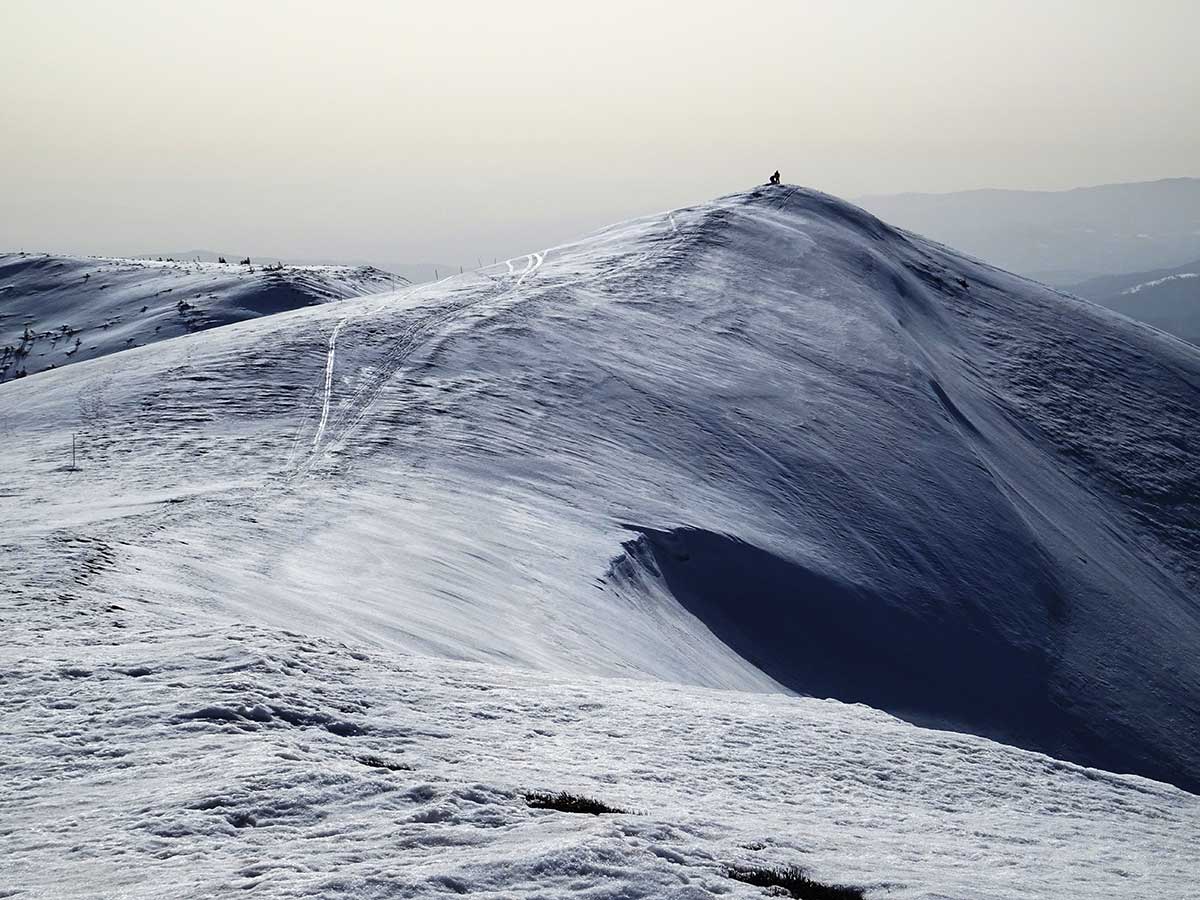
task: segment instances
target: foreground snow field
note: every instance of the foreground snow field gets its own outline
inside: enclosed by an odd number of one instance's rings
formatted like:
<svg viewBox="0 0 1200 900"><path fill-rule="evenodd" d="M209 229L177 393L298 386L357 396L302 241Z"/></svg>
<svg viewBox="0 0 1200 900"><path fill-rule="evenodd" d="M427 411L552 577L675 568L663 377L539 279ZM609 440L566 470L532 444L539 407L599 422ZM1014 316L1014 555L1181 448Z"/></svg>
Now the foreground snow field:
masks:
<svg viewBox="0 0 1200 900"><path fill-rule="evenodd" d="M5 701L0 839L6 897L428 897L432 896L642 898L760 897L763 891L724 877L726 864L802 864L823 879L865 885L868 898L1189 898L1200 870L1200 798L1155 782L1091 770L969 736L917 728L866 707L776 694L745 694L626 679L574 679L500 667L357 651L329 641L258 627L144 629L151 610L97 609L63 601L21 609L24 626L7 633L3 661ZM524 789L572 789L635 812L594 817L528 809L520 796Z"/></svg>
<svg viewBox="0 0 1200 900"><path fill-rule="evenodd" d="M858 209L816 192L781 186L622 224L580 241L442 282L238 322L27 377L0 387L5 645L4 851L14 887L31 896L212 896L248 886L265 895L695 897L762 893L723 876L723 865L759 860L810 866L822 880L861 883L872 897L1186 897L1199 872L1200 788L1200 533L1200 352L1150 329L892 229ZM639 813L594 818L526 809L521 790L577 790ZM78 470L69 468L72 433L83 450Z"/></svg>

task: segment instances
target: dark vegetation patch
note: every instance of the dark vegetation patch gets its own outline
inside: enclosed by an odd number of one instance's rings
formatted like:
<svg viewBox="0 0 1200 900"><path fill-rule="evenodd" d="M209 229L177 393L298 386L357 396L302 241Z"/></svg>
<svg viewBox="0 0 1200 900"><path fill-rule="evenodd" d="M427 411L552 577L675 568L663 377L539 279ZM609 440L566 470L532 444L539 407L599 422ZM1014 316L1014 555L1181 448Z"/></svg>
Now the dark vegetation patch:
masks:
<svg viewBox="0 0 1200 900"><path fill-rule="evenodd" d="M556 793L535 791L524 794L527 805L536 809L548 809L564 812L598 815L603 814L628 813L628 810L609 806L601 801L564 791Z"/></svg>
<svg viewBox="0 0 1200 900"><path fill-rule="evenodd" d="M252 814L240 811L228 814L225 819L235 828L257 827L257 820Z"/></svg>
<svg viewBox="0 0 1200 900"><path fill-rule="evenodd" d="M231 723L245 730L254 730L261 726L279 722L298 727L318 726L333 734L344 737L360 736L366 733L366 728L355 723L336 719L324 712L311 712L279 706L266 706L259 704L252 707L241 705L235 707L215 705L175 716L176 721L204 721L216 723Z"/></svg>
<svg viewBox="0 0 1200 900"><path fill-rule="evenodd" d="M387 759L374 755L363 755L357 757L357 761L366 766L376 768L392 771L402 771L411 770L412 766L402 762Z"/></svg>
<svg viewBox="0 0 1200 900"><path fill-rule="evenodd" d="M747 867L731 866L726 869L727 877L759 887L781 889L787 892L787 896L801 900L864 900L863 890L857 887L825 884L811 879L803 868L795 866L781 866L777 867L757 866Z"/></svg>

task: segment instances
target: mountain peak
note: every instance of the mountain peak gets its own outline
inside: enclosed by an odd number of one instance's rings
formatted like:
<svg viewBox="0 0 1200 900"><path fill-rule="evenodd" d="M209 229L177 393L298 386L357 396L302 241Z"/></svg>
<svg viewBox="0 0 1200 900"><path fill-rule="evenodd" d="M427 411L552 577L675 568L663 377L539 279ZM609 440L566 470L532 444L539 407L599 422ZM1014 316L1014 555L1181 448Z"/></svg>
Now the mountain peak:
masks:
<svg viewBox="0 0 1200 900"><path fill-rule="evenodd" d="M76 530L131 545L88 581L85 592L307 631L326 639L587 676L622 675L719 688L800 693L875 706L913 722L978 734L1078 762L1199 788L1193 697L1200 687L1196 657L1200 495L1188 447L1196 441L1200 355L1146 328L897 230L849 203L803 187L780 184L616 225L583 239L429 285L295 310L36 375L4 387L6 412L32 465L5 464L32 498L27 535L42 534L82 498L118 497L136 511L114 525L103 513L72 515ZM52 472L72 432L81 432L85 464L64 493ZM30 536L18 554L32 567L42 552Z"/></svg>

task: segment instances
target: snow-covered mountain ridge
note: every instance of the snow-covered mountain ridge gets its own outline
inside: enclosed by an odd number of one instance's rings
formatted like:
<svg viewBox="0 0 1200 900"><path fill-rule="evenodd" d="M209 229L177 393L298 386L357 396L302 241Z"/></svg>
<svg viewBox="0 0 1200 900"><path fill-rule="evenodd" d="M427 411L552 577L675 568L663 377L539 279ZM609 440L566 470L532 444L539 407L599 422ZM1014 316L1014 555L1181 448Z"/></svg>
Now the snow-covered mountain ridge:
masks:
<svg viewBox="0 0 1200 900"><path fill-rule="evenodd" d="M44 254L0 253L0 381L233 322L324 302L379 292L395 285L396 277L371 267L239 265L196 261L53 256Z"/></svg>
<svg viewBox="0 0 1200 900"><path fill-rule="evenodd" d="M690 723L704 720L711 688L789 734L827 707L846 743L819 755L841 760L820 777L822 859L842 865L877 839L902 856L921 837L877 820L875 837L837 821L840 776L866 740L866 710L785 696L786 690L872 706L906 720L988 737L1072 762L1198 788L1198 574L1200 353L1153 330L895 230L860 210L813 190L768 187L618 225L582 240L431 285L279 313L33 375L0 387L5 504L0 569L11 617L27 630L7 657L22 707L36 716L39 692L71 668L104 673L90 697L124 724L141 721L111 670L149 668L177 640L199 643L179 671L206 672L232 632L285 656L287 643L370 657L323 718L286 712L320 705L324 675L304 687L279 660L179 679L164 714L216 754L230 753L243 732L317 749L295 764L312 774L355 737L323 728L331 721L390 735L388 660L406 659L414 689L435 705L457 704L486 733L496 713L438 692L444 658L477 664L499 688L511 666L536 672L551 716L574 721L584 682L625 675L649 703L675 703ZM1045 757L965 736L948 758L933 749L947 736L883 717L914 755L921 800L900 800L896 815L932 815L940 801L926 769L946 765L965 778L977 752L1001 794L1053 806L1064 785L1032 763ZM1163 832L1126 827L1124 808L1186 821L1194 799L1172 789L1066 765L1069 779L1107 779L1116 798L1085 827L1131 835L1132 846L1078 891L1095 897L1131 876L1169 896L1179 872L1150 861ZM681 766L659 747L636 772L591 759L600 783L560 768L565 786L630 785L614 800L649 807L651 781L677 805L688 795L661 779ZM1002 889L1003 875L971 892L945 868L918 879L911 860L869 882L905 896L1036 896L1052 886L1046 869L1032 893ZM487 781L486 815L516 825L501 762L476 777L468 763L438 778ZM642 744L621 703L612 701L601 756ZM590 736L571 728L570 748L550 746L532 787L556 788L554 773ZM704 875L670 891L632 880L626 896L705 897L719 888ZM786 832L788 781L767 805L730 811L742 824L758 812ZM1051 852L1054 811L999 832L1035 831L1033 855ZM361 824L377 828L369 788L350 776ZM719 869L659 842L678 873ZM782 752L749 777L754 792L789 765ZM254 836L265 852L296 832L271 828ZM460 855L421 863L435 869L483 865ZM79 471L66 471L72 432L83 446ZM538 736L528 729L497 750L500 759ZM366 707L350 697L355 679L373 685ZM422 754L435 754L432 732L413 736ZM351 886L382 885L373 869ZM958 818L979 796L944 809ZM425 879L407 895L441 891ZM720 779L751 765L740 755ZM271 731L279 717L303 732ZM521 892L502 878L489 890Z"/></svg>
<svg viewBox="0 0 1200 900"><path fill-rule="evenodd" d="M74 430L90 453L82 472L54 479L29 462L12 468L53 525L58 491L140 511L118 527L150 531L114 563L107 591L443 656L501 660L574 673L634 673L715 686L795 690L857 701L1120 771L1135 771L1196 787L1197 589L1200 507L1195 457L1198 362L1190 349L1096 309L895 232L866 213L821 194L762 190L616 227L578 243L425 288L274 315L6 386L15 452L58 464Z"/></svg>

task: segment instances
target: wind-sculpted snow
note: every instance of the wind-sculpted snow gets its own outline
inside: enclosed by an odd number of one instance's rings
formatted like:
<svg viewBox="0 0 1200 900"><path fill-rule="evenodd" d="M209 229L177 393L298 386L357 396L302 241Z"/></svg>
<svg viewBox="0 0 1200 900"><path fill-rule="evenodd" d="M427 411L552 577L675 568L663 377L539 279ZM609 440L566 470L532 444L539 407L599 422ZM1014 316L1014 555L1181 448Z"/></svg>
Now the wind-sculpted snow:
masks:
<svg viewBox="0 0 1200 900"><path fill-rule="evenodd" d="M1200 353L1150 329L892 229L862 211L819 193L781 186L619 225L583 240L430 285L282 313L34 375L0 387L5 503L0 580L70 623L75 610L118 604L161 627L226 629L239 622L341 642L385 660L406 653L539 671L545 685L633 675L652 697L712 697L700 688L758 692L732 700L792 721L787 691L873 705L910 721L990 738L1090 766L1200 788L1198 476ZM382 728L338 709L304 710L254 693L280 689L277 671L245 676L245 697L196 697L170 714L173 727L245 732L299 727L326 740L359 740ZM912 868L876 873L832 867L830 879L913 883ZM999 888L965 893L941 873L921 896L1006 896ZM917 754L931 733L893 722ZM836 815L811 827L846 848ZM862 741L856 718L843 726L846 754ZM644 795L604 796L623 808L650 807ZM79 471L68 470L72 432L80 444ZM609 727L631 734L616 702ZM531 789L560 789L545 769ZM932 755L918 766L961 765Z"/></svg>
<svg viewBox="0 0 1200 900"><path fill-rule="evenodd" d="M808 693L893 710L918 721L971 723L975 731L994 732L1021 743L1035 744L1070 727L1049 700L1049 680L1054 661L1043 646L1014 642L995 616L964 616L953 609L929 610L921 595L891 594L845 581L725 536L689 528L665 532L643 529L640 537L627 543L627 568L616 577L653 579L728 646L783 685ZM1033 611L1028 628L1054 629L1062 601L1054 584L1044 571L1018 569L1020 554L999 554L993 576L1008 577L1017 602ZM962 678L963 673L987 671L988 678ZM1102 745L1087 748L1094 758L1107 752Z"/></svg>
<svg viewBox="0 0 1200 900"><path fill-rule="evenodd" d="M1087 769L971 736L917 728L865 707L782 695L705 690L645 681L566 678L495 666L363 653L329 641L259 627L147 628L155 609L96 610L76 601L46 601L27 612L0 652L6 723L0 735L0 844L5 896L28 898L386 897L589 898L656 900L763 897L762 891L726 877L726 865L804 865L820 880L865 886L868 897L896 900L1147 897L1188 900L1200 862L1200 799L1159 783ZM570 790L629 809L630 813L596 816L530 809L521 797L528 790Z"/></svg>
<svg viewBox="0 0 1200 900"><path fill-rule="evenodd" d="M234 322L306 306L383 291L393 284L394 276L368 267L314 266L263 267L189 261L53 256L41 254L0 254L0 381Z"/></svg>

